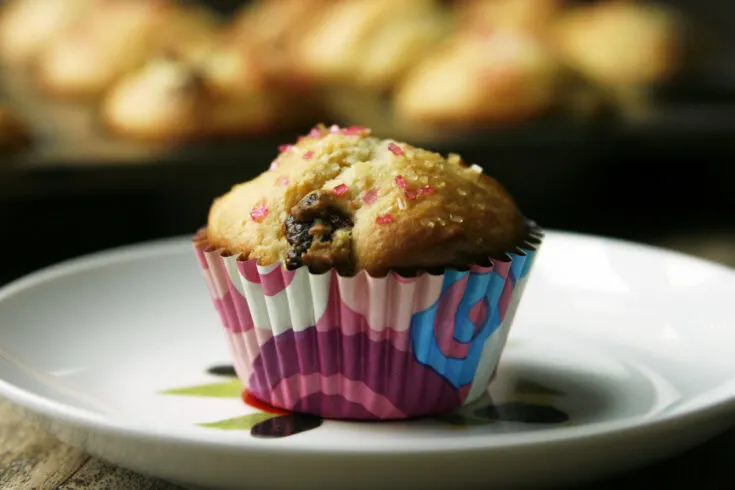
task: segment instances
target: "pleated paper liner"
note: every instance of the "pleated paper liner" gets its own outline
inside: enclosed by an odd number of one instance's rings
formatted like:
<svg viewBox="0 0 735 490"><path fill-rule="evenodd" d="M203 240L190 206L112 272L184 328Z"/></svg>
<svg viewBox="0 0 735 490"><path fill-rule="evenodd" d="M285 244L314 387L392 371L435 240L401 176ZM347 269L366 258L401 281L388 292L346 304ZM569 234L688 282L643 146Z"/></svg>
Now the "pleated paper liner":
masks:
<svg viewBox="0 0 735 490"><path fill-rule="evenodd" d="M476 400L486 391L500 359L519 302L543 236L539 226L529 222L529 232L522 244L501 260L492 258L486 265L474 265L466 270L445 269L441 274L424 273L416 277L404 277L394 272L384 277L372 277L363 271L352 277L339 276L334 270L321 274L311 274L306 267L288 271L278 263L263 267L254 260L244 261L206 243L206 229L199 232L194 239L196 253L215 306L223 324L236 372L250 393L276 408L336 419L378 420L414 418L452 410Z"/></svg>

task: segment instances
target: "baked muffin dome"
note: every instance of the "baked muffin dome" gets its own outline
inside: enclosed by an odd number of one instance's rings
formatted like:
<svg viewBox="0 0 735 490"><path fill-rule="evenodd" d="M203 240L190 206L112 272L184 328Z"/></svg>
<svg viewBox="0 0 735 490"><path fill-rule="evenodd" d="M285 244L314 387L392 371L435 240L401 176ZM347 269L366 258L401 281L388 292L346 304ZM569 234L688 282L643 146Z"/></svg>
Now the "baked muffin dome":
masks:
<svg viewBox="0 0 735 490"><path fill-rule="evenodd" d="M99 97L126 75L140 68L151 56L164 51L189 54L205 49L210 45L218 24L217 19L204 8L168 0L122 0L96 3L87 16L69 27L38 58L37 74L41 85L49 94L65 97Z"/></svg>
<svg viewBox="0 0 735 490"><path fill-rule="evenodd" d="M36 0L10 0L0 4L0 56L6 61L13 63L32 63L41 52L62 32L71 24L86 14L92 2L91 0L47 0L40 2Z"/></svg>
<svg viewBox="0 0 735 490"><path fill-rule="evenodd" d="M639 85L660 83L666 80L679 69L684 47L682 22L674 12L660 4L623 0L584 5L571 9L560 17L554 28L555 45L565 63L591 81L603 85Z"/></svg>
<svg viewBox="0 0 735 490"><path fill-rule="evenodd" d="M307 78L330 84L348 84L372 90L386 90L393 86L417 60L432 49L451 29L451 17L438 0L351 0L347 2L333 2L325 8L321 16L311 20L310 27L300 37L300 41L294 49L293 62L297 70Z"/></svg>
<svg viewBox="0 0 735 490"><path fill-rule="evenodd" d="M490 29L499 27L533 31L536 32L546 30L563 9L564 0L465 0L457 4L459 22L463 29Z"/></svg>
<svg viewBox="0 0 735 490"><path fill-rule="evenodd" d="M256 81L247 84L246 77L237 72L240 66L228 71L227 60L217 57L218 51L213 51L205 67L192 61L175 57L159 57L151 59L143 68L122 79L104 98L101 106L102 122L115 133L136 139L164 141L190 140L232 135L258 133L274 127L284 120L282 115L298 113L285 110L287 101L280 93L263 91ZM242 81L238 92L226 90L236 81Z"/></svg>
<svg viewBox="0 0 735 490"><path fill-rule="evenodd" d="M466 267L515 250L527 234L525 219L508 192L477 165L466 166L457 154L447 157L404 143L371 137L368 129L356 127L343 129L318 126L295 145L285 145L269 170L251 181L237 185L214 202L210 210L207 229L207 241L212 245L247 260L256 259L263 266L281 261L289 270L307 265L315 274L334 268L345 276L365 269L371 276L381 276L391 270L414 272L441 267Z"/></svg>
<svg viewBox="0 0 735 490"><path fill-rule="evenodd" d="M556 101L561 79L561 66L543 40L526 31L510 27L499 27L487 33L471 31L461 33L419 63L404 79L394 94L395 109L399 118L410 123L436 125L506 124L525 121L550 110Z"/></svg>

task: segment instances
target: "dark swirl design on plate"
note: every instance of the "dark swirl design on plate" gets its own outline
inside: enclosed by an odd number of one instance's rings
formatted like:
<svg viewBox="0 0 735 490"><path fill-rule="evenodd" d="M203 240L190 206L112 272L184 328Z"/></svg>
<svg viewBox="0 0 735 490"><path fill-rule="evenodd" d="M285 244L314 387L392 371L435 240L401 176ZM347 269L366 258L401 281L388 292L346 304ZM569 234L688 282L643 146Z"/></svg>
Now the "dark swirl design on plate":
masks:
<svg viewBox="0 0 735 490"><path fill-rule="evenodd" d="M224 378L224 382L167 390L163 394L205 397L228 398L240 398L243 403L257 410L257 412L215 422L197 424L203 427L225 430L248 430L252 437L268 439L288 437L315 429L321 426L324 420L318 416L302 413L285 411L271 406L243 388L231 365L218 365L207 369L208 374ZM522 380L515 384L513 395L514 400L501 403L493 403L489 396L483 400L463 409L425 418L459 428L464 427L482 426L502 422L519 423L533 425L559 425L570 421L569 414L552 405L554 398L564 395L564 393L528 380ZM534 400L532 402L514 399L523 397Z"/></svg>
<svg viewBox="0 0 735 490"><path fill-rule="evenodd" d="M218 365L212 367L207 370L207 373L215 376L230 377L236 377L236 373L233 365Z"/></svg>
<svg viewBox="0 0 735 490"><path fill-rule="evenodd" d="M250 432L253 437L262 438L281 438L312 430L321 426L323 422L321 418L314 416L293 413L288 415L279 416L268 419L253 426Z"/></svg>

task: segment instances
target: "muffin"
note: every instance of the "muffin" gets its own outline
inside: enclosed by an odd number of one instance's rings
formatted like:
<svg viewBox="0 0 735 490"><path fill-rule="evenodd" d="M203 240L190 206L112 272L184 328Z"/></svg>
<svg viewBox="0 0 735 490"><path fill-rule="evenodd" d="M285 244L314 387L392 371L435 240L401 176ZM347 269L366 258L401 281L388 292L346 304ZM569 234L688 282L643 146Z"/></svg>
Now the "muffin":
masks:
<svg viewBox="0 0 735 490"><path fill-rule="evenodd" d="M551 24L553 20L561 12L563 5L563 0L464 0L457 7L458 22L461 29L491 29L497 27L510 27L537 32L545 31Z"/></svg>
<svg viewBox="0 0 735 490"><path fill-rule="evenodd" d="M205 50L194 56L179 55L173 52L167 52L152 58L141 68L127 75L106 94L102 102L102 122L115 133L136 139L177 141L262 133L303 123L307 114L313 114L318 109L316 100L307 96L306 92L284 84L273 84L263 64L258 44L224 35L219 37Z"/></svg>
<svg viewBox="0 0 735 490"><path fill-rule="evenodd" d="M426 53L450 31L451 18L439 2L432 0L410 0L398 2L390 0L354 0L349 2L336 2L324 9L319 19L311 23L311 28L304 33L295 51L294 65L303 76L329 85L348 85L377 91L388 90L416 60Z"/></svg>
<svg viewBox="0 0 735 490"><path fill-rule="evenodd" d="M536 224L526 220L508 192L477 165L467 166L457 154L447 157L400 142L373 138L368 129L318 126L294 145L284 145L268 171L248 182L237 185L211 205L207 226L194 237L195 249L213 301L223 323L236 370L250 394L277 408L341 419L404 419L452 410L473 402L484 394L497 365L542 235Z"/></svg>
<svg viewBox="0 0 735 490"><path fill-rule="evenodd" d="M203 49L211 42L217 24L216 19L205 10L169 0L113 0L96 3L90 14L69 27L49 48L42 53L38 61L37 76L42 86L48 93L64 97L92 97L99 96L122 77L138 68L151 56L163 50L169 50L180 54L196 52L200 45Z"/></svg>
<svg viewBox="0 0 735 490"><path fill-rule="evenodd" d="M554 44L561 59L569 67L602 91L615 102L634 111L636 105L645 104L645 88L666 82L679 70L683 55L683 27L676 15L666 7L652 3L642 3L626 0L619 0L579 6L571 9L560 18L554 27Z"/></svg>
<svg viewBox="0 0 735 490"><path fill-rule="evenodd" d="M555 105L562 78L561 66L543 39L523 30L511 27L499 27L487 32L475 30L459 33L445 45L417 64L397 88L394 97L394 109L398 119L414 126L466 127L479 124L510 124L523 122L547 112Z"/></svg>
<svg viewBox="0 0 735 490"><path fill-rule="evenodd" d="M183 58L170 55L152 58L143 68L126 76L107 93L101 103L101 121L113 133L133 139L176 142L197 140L223 136L264 132L276 127L286 113L286 98L279 93L266 91L261 85L257 72L242 71L241 63L247 63L239 58L224 60L214 56L208 58L209 64L205 66ZM229 67L223 63L234 63L235 67Z"/></svg>
<svg viewBox="0 0 735 490"><path fill-rule="evenodd" d="M14 64L29 64L33 62L41 51L47 46L69 25L84 15L88 10L92 0L47 0L40 2L36 0L9 0L3 4L0 13L0 56L4 61Z"/></svg>
<svg viewBox="0 0 735 490"><path fill-rule="evenodd" d="M303 89L309 82L294 69L295 51L302 37L329 6L339 0L256 0L241 8L235 15L225 30L232 45L243 44L254 47L254 53L258 58L257 62L268 78L270 83L289 86L298 89Z"/></svg>

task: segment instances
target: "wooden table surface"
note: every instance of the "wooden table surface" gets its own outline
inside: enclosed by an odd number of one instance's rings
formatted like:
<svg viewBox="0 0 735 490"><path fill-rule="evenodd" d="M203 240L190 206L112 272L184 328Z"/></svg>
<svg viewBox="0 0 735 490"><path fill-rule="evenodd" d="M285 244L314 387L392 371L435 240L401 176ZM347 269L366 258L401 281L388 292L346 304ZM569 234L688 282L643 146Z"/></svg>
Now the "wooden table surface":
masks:
<svg viewBox="0 0 735 490"><path fill-rule="evenodd" d="M36 490L57 489L61 490L92 489L156 490L181 490L178 486L153 478L137 474L105 463L59 441L26 421L11 404L0 399L0 490ZM598 490L615 490L635 484L650 487L654 486L705 489L735 489L735 446L735 428L702 446L689 451L668 461L622 476L585 487ZM664 246L683 251L735 266L735 236L712 236L708 237L671 237L660 242Z"/></svg>

